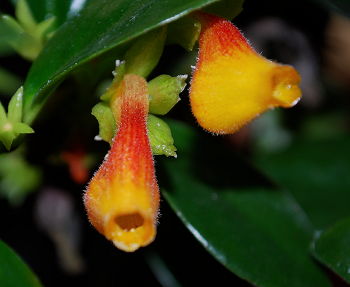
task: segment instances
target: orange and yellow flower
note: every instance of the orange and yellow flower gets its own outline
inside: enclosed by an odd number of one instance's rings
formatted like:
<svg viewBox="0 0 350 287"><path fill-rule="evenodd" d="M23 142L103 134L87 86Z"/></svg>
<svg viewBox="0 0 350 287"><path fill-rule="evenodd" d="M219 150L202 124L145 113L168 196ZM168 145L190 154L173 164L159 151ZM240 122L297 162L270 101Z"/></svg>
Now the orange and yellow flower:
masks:
<svg viewBox="0 0 350 287"><path fill-rule="evenodd" d="M301 92L299 88L300 76L294 68L287 65L283 65L270 61L256 53L236 27L230 22L219 17L203 13L197 13L196 15L201 23L202 27L199 43L199 55L197 64L193 75L190 92L190 99L192 111L198 122L203 128L214 133L223 134L234 133L244 125L268 109L276 107L293 107L301 97Z"/></svg>
<svg viewBox="0 0 350 287"><path fill-rule="evenodd" d="M120 249L130 252L148 244L154 240L156 232L156 226L159 203L159 191L155 176L154 165L152 154L147 134L146 122L148 113L148 97L147 82L140 76L130 74L125 75L117 91L116 100L119 104L113 108L120 110L115 113L120 115L119 129L116 134L109 152L105 160L88 185L84 200L89 219L95 228Z"/></svg>

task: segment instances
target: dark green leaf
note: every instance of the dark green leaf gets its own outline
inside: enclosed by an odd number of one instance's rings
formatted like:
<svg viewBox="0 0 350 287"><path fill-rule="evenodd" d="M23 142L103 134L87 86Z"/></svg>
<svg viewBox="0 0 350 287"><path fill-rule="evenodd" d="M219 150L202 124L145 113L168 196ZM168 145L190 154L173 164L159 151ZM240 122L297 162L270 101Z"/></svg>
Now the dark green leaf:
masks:
<svg viewBox="0 0 350 287"><path fill-rule="evenodd" d="M28 267L17 254L2 241L0 239L0 286L5 287L17 287L21 286L30 287L40 287L41 285L39 281L35 275L31 271Z"/></svg>
<svg viewBox="0 0 350 287"><path fill-rule="evenodd" d="M167 159L162 160L167 172L167 180L160 185L165 187L164 195L177 214L193 234L212 255L230 270L239 276L260 287L303 286L330 286L327 279L313 262L308 252L312 231L307 219L295 201L286 194L276 189L262 176L217 142L219 138L204 137L196 138L190 129L179 123L172 123L171 128L179 151L177 160Z"/></svg>
<svg viewBox="0 0 350 287"><path fill-rule="evenodd" d="M133 1L125 0L92 1L77 15L60 28L49 41L42 52L34 63L28 75L24 88L25 121L29 123L33 120L47 97L58 83L72 70L85 62L150 30L165 24L208 4L216 2L216 0L137 0Z"/></svg>
<svg viewBox="0 0 350 287"><path fill-rule="evenodd" d="M346 219L341 221L336 224L320 234L315 240L312 249L314 256L321 262L338 274L343 278L350 284L350 218Z"/></svg>
<svg viewBox="0 0 350 287"><path fill-rule="evenodd" d="M326 141L306 142L296 143L286 151L271 155L266 156L258 160L258 166L280 185L292 193L301 206L307 213L315 227L322 229L345 217L350 216L350 210L349 206L350 198L350 178L349 174L350 168L350 138Z"/></svg>

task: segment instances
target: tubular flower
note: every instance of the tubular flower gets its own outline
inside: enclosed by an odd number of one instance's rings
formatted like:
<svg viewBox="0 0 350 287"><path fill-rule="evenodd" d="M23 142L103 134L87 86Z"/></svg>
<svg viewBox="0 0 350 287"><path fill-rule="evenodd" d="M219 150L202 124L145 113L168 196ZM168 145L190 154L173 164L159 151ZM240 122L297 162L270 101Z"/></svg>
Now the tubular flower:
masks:
<svg viewBox="0 0 350 287"><path fill-rule="evenodd" d="M115 244L120 249L130 252L148 244L154 240L156 232L156 225L159 203L159 191L155 176L154 164L147 134L146 123L148 112L148 97L147 82L140 76L130 74L125 76L117 91L116 100L118 104L120 117L119 128L115 136L110 150L105 160L88 185L84 200L89 219L96 229Z"/></svg>
<svg viewBox="0 0 350 287"><path fill-rule="evenodd" d="M199 55L197 64L193 75L190 92L190 100L193 113L200 125L209 131L220 134L233 133L260 114L270 108L279 107L293 107L301 97L301 92L299 88L300 76L293 67L276 63L268 60L255 52L240 32L231 22L215 16L203 13L196 14L202 26L199 42Z"/></svg>

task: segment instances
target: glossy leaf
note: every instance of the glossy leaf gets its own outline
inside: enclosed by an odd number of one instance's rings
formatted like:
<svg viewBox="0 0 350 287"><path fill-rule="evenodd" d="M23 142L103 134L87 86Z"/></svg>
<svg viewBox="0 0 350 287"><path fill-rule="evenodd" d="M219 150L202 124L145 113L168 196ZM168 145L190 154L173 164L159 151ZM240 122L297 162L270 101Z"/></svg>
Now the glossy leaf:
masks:
<svg viewBox="0 0 350 287"><path fill-rule="evenodd" d="M39 111L45 100L59 82L73 69L93 58L150 30L165 24L208 4L216 2L216 0L165 0L161 1L153 0L139 0L135 1L123 0L118 1L112 0L92 1L79 13L58 30L47 44L42 52L34 63L29 73L24 86L25 122L31 122Z"/></svg>
<svg viewBox="0 0 350 287"><path fill-rule="evenodd" d="M350 178L349 174L350 168L350 138L343 138L326 141L306 142L295 143L288 150L260 158L257 162L259 167L266 172L268 176L292 193L301 206L306 212L316 228L322 229L333 224L342 218L350 216L350 210L349 206L350 198Z"/></svg>
<svg viewBox="0 0 350 287"><path fill-rule="evenodd" d="M2 241L0 239L0 286L5 287L16 287L20 286L33 287L38 287L42 286L37 278L31 271L28 267L16 253Z"/></svg>
<svg viewBox="0 0 350 287"><path fill-rule="evenodd" d="M205 137L195 138L191 133L191 129L179 123L172 123L171 127L178 150L178 160L166 159L162 161L167 171L167 180L162 184L165 197L186 226L199 241L213 256L230 270L244 279L259 287L301 286L330 286L327 279L313 262L308 253L309 243L311 239L311 230L308 220L294 200L274 187L262 176L243 162L228 149L217 143L218 138Z"/></svg>
<svg viewBox="0 0 350 287"><path fill-rule="evenodd" d="M349 283L350 283L350 218L341 221L330 227L330 228L318 235L313 244L312 249L314 256L322 263L331 269L339 275Z"/></svg>

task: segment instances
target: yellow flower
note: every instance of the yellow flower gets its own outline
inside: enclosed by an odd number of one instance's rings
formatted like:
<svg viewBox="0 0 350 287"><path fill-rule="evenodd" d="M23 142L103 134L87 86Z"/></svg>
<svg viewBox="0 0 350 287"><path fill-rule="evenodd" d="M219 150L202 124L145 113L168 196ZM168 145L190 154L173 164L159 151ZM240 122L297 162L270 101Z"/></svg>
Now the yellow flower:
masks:
<svg viewBox="0 0 350 287"><path fill-rule="evenodd" d="M119 104L113 107L120 110L115 112L120 115L119 129L116 134L109 152L105 160L90 182L84 197L84 201L90 221L99 232L114 243L116 247L129 252L134 251L140 247L147 245L154 240L156 233L156 227L159 203L159 191L155 176L154 165L152 154L147 134L146 121L148 113L148 97L147 82L140 76L130 74L125 76L116 92L115 100Z"/></svg>
<svg viewBox="0 0 350 287"><path fill-rule="evenodd" d="M268 109L276 107L292 107L298 102L301 96L301 92L299 88L300 76L293 67L276 63L268 60L257 53L253 49L235 26L227 20L211 15L203 13L196 13L202 26L199 44L199 55L197 64L193 75L190 92L190 99L192 111L198 122L203 128L211 132L221 134L233 133Z"/></svg>

